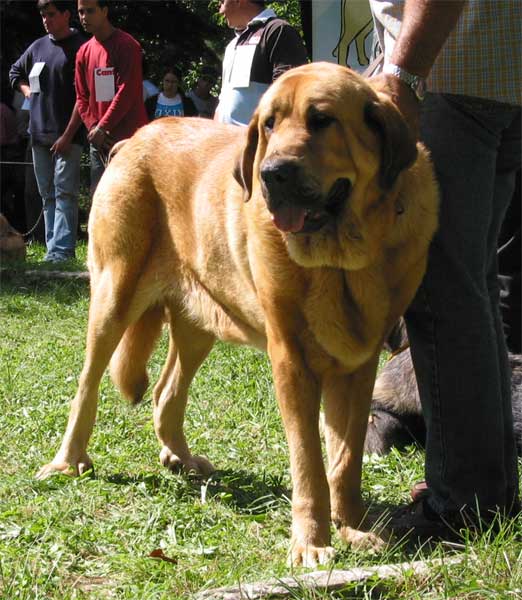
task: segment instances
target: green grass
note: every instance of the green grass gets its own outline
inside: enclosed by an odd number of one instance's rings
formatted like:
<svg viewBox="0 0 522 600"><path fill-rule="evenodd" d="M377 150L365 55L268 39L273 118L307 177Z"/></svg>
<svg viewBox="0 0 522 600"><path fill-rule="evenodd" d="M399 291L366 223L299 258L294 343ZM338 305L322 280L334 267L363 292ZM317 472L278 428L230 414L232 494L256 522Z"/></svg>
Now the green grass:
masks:
<svg viewBox="0 0 522 600"><path fill-rule="evenodd" d="M54 270L67 271L86 271L87 244L82 241L77 244L76 251L76 258L58 264L48 263L43 261L45 253L45 248L42 244L31 242L27 245L27 254L26 261L22 262L8 263L0 264L1 267L12 269L44 271Z"/></svg>
<svg viewBox="0 0 522 600"><path fill-rule="evenodd" d="M257 351L218 344L197 375L191 391L186 424L187 436L194 451L206 455L220 470L208 481L171 474L158 464L158 448L153 429L149 397L136 408L128 407L105 376L101 386L98 419L89 448L96 472L74 480L61 476L40 482L33 477L38 468L52 458L59 445L82 364L88 305L88 284L83 281L32 279L23 276L23 269L17 274L3 273L0 288L0 599L65 599L76 598L171 599L188 598L200 590L302 573L286 568L290 514L290 485L286 444L272 388L270 370L266 357ZM494 537L487 533L472 537L460 548L444 546L414 551L396 545L380 555L351 552L334 539L338 554L334 569L452 556L455 551L464 551L464 562L458 566L444 565L422 579L407 574L401 583L385 586L375 580L340 594L297 591L294 598L457 598L461 599L522 598L522 548L519 522ZM423 453L412 447L404 453L393 452L387 457L366 457L364 472L364 495L371 503L385 507L406 502L410 485L422 477ZM157 379L167 349L164 335L150 365L151 381ZM26 269L41 269L42 247L30 246ZM79 247L78 259L60 268L84 270L85 245ZM154 550L160 550L174 562L149 557Z"/></svg>

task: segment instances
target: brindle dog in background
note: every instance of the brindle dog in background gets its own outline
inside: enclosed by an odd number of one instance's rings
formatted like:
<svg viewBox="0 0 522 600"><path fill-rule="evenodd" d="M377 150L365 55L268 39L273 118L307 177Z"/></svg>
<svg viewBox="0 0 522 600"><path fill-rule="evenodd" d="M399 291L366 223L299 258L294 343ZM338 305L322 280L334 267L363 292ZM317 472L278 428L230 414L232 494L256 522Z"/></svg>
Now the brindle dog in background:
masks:
<svg viewBox="0 0 522 600"><path fill-rule="evenodd" d="M401 450L411 444L424 445L426 432L412 360L406 337L406 346L399 347L384 366L377 378L374 389L365 446L365 453L387 454L393 446ZM512 376L511 381L513 416L518 452L522 456L522 355L510 353L509 358Z"/></svg>

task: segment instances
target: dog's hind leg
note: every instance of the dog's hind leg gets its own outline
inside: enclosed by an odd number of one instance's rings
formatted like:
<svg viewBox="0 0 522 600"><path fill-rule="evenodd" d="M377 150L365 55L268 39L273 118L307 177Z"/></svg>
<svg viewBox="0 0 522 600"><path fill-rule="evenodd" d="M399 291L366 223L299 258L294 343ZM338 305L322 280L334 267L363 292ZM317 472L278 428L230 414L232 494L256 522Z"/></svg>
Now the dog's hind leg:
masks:
<svg viewBox="0 0 522 600"><path fill-rule="evenodd" d="M214 336L199 329L173 309L170 313L170 339L168 356L160 378L153 392L154 410L154 423L156 434L161 445L160 460L163 465L175 471L195 472L202 475L208 475L215 470L212 464L204 457L191 454L183 430L183 425L189 387L193 377L213 346L215 340Z"/></svg>
<svg viewBox="0 0 522 600"><path fill-rule="evenodd" d="M142 305L144 300L138 300L138 294L129 294L129 274L125 269L107 268L96 276L93 282L87 334L86 356L76 395L71 405L67 428L60 449L52 462L44 466L37 474L37 478L43 478L55 472L73 475L81 474L93 465L87 453L87 445L93 429L96 415L98 391L100 381L112 355L128 326L140 318L147 307Z"/></svg>
<svg viewBox="0 0 522 600"><path fill-rule="evenodd" d="M111 378L120 391L133 405L141 401L147 389L149 381L146 369L147 362L159 337L164 319L164 306L158 305L147 310L138 321L128 327L110 361L110 372Z"/></svg>

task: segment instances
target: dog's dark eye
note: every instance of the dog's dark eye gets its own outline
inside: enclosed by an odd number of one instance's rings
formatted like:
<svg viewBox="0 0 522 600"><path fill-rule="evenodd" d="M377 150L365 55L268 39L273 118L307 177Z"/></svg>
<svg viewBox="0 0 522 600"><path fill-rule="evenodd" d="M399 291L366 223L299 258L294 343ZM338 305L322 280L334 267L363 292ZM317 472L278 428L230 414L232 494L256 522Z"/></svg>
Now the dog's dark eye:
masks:
<svg viewBox="0 0 522 600"><path fill-rule="evenodd" d="M264 126L267 130L272 131L274 127L275 123L275 118L273 115L265 120Z"/></svg>
<svg viewBox="0 0 522 600"><path fill-rule="evenodd" d="M314 111L309 114L308 121L308 128L313 131L324 129L331 125L335 120L335 118L328 114L322 112Z"/></svg>

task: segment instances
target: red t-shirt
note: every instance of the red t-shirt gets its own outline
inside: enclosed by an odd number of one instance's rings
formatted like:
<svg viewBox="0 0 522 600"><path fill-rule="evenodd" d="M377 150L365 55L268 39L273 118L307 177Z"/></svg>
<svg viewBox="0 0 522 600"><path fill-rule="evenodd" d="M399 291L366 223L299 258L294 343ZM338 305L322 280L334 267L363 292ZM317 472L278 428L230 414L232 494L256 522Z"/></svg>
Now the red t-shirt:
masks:
<svg viewBox="0 0 522 600"><path fill-rule="evenodd" d="M117 141L132 136L137 129L148 122L143 100L142 83L142 57L141 46L133 37L121 30L115 29L111 37L101 43L93 37L79 49L76 58L75 81L79 114L89 131L95 124L107 131ZM96 72L102 76L106 67L114 67L114 97L110 100L96 101Z"/></svg>

